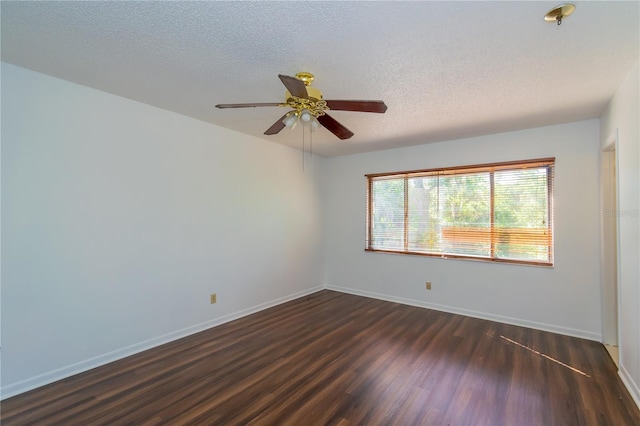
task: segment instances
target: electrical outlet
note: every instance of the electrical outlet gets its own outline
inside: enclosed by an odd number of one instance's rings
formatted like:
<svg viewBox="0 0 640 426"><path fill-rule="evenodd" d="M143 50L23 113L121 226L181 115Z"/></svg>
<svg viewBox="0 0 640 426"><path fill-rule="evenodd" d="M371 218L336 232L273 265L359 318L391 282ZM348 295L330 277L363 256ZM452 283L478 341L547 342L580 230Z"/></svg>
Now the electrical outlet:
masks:
<svg viewBox="0 0 640 426"><path fill-rule="evenodd" d="M211 304L215 304L217 301L217 297L215 293L214 293L212 294L211 294L210 298L210 302Z"/></svg>
<svg viewBox="0 0 640 426"><path fill-rule="evenodd" d="M431 290L432 283L428 281L427 283L426 281L426 288L427 290Z"/></svg>

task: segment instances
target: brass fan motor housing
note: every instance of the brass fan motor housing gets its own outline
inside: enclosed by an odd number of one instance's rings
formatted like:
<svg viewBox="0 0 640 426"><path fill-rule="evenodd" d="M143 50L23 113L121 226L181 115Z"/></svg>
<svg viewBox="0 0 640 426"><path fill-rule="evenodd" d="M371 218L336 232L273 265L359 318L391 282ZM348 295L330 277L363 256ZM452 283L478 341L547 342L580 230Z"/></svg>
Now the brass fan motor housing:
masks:
<svg viewBox="0 0 640 426"><path fill-rule="evenodd" d="M323 100L323 95L321 91L315 88L310 86L315 78L310 72L298 72L295 77L304 82L308 96L308 99L300 98L292 95L289 91L285 91L285 104L295 110L295 113L299 113L303 110L307 110L316 117L324 115L326 110L329 110L326 101Z"/></svg>

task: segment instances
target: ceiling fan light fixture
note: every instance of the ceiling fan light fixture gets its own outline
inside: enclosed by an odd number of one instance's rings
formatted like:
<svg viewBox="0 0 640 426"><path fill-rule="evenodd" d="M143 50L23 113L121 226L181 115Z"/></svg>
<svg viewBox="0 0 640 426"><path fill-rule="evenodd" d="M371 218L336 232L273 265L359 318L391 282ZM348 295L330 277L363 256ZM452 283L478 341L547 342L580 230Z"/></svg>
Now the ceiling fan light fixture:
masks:
<svg viewBox="0 0 640 426"><path fill-rule="evenodd" d="M317 119L318 118L313 117L313 118L310 123L310 130L311 132L315 132L318 128L319 127L319 123Z"/></svg>
<svg viewBox="0 0 640 426"><path fill-rule="evenodd" d="M283 121L283 122L285 126L290 128L291 129L295 128L296 125L298 121L298 117L296 112L292 112L287 115Z"/></svg>
<svg viewBox="0 0 640 426"><path fill-rule="evenodd" d="M273 135L277 134L286 127L293 129L299 121L312 132L322 126L341 140L349 139L355 134L325 112L330 110L384 113L388 108L381 100L324 100L322 93L317 89L310 86L314 78L313 74L306 72L301 72L294 77L278 74L279 78L285 87L285 101L278 103L255 103L221 104L216 105L217 108L243 108L275 106L291 108L291 110L281 117L264 132L265 135Z"/></svg>
<svg viewBox="0 0 640 426"><path fill-rule="evenodd" d="M299 114L299 120L304 127L308 127L312 133L317 130L319 126L319 123L316 116L310 111L304 108Z"/></svg>
<svg viewBox="0 0 640 426"><path fill-rule="evenodd" d="M314 118L312 114L309 110L305 109L303 109L300 113L300 120L304 126L310 123L313 119Z"/></svg>

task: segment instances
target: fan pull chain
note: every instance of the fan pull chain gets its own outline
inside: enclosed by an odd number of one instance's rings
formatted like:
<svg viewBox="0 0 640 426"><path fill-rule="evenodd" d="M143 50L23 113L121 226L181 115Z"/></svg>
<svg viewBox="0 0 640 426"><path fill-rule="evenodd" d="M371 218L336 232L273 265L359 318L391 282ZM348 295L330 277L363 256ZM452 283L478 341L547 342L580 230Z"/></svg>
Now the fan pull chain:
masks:
<svg viewBox="0 0 640 426"><path fill-rule="evenodd" d="M310 126L309 131L309 137L310 141L309 146L309 156L312 157L312 136L313 132Z"/></svg>
<svg viewBox="0 0 640 426"><path fill-rule="evenodd" d="M305 136L304 127L303 125L302 132L302 169L304 173L305 167Z"/></svg>

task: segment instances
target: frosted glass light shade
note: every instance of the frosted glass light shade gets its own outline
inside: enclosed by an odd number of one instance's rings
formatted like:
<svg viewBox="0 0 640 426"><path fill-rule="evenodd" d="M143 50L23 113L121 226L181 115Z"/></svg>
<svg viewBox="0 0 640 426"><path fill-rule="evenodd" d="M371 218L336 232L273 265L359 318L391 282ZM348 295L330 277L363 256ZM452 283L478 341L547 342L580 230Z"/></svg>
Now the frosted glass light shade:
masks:
<svg viewBox="0 0 640 426"><path fill-rule="evenodd" d="M304 126L311 123L314 117L313 116L308 110L302 110L300 114L300 120Z"/></svg>
<svg viewBox="0 0 640 426"><path fill-rule="evenodd" d="M319 123L317 119L314 116L312 120L311 119L310 128L311 132L315 132L318 128L319 127Z"/></svg>
<svg viewBox="0 0 640 426"><path fill-rule="evenodd" d="M289 114L283 121L284 125L289 128L292 129L296 126L298 119L297 115L295 114Z"/></svg>

